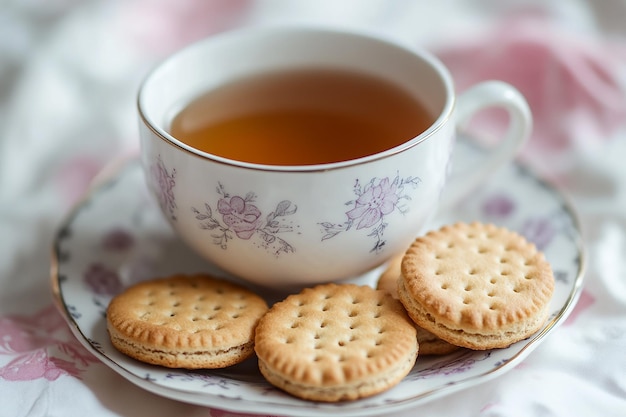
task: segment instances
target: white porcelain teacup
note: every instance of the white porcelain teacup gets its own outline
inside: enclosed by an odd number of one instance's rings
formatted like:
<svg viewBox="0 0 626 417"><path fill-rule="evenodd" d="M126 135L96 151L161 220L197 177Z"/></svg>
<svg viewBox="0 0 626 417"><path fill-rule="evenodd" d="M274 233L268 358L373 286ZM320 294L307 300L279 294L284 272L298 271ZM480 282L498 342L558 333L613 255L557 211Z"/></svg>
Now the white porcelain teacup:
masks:
<svg viewBox="0 0 626 417"><path fill-rule="evenodd" d="M512 160L529 133L532 122L526 101L512 86L496 81L483 82L456 97L449 71L429 53L372 35L315 28L256 27L218 35L195 44L173 55L150 73L140 89L138 100L141 122L142 161L149 185L174 229L183 241L213 264L249 282L271 287L292 287L353 278L373 269L407 248L438 210L442 194L450 202L486 178L498 167ZM400 145L373 155L327 164L292 166L271 166L231 160L194 149L168 133L173 111L199 94L242 76L277 69L311 65L347 68L372 74L394 82L422 102L435 117L431 127ZM480 110L490 107L503 107L510 115L509 129L500 143L472 168L446 185L458 126Z"/></svg>

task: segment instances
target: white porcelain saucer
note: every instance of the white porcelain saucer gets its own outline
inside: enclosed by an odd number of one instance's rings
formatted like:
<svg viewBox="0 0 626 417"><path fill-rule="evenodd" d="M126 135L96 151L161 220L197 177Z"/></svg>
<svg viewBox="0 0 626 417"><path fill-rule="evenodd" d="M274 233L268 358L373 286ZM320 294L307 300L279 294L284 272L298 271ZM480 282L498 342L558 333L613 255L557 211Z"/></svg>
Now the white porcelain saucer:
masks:
<svg viewBox="0 0 626 417"><path fill-rule="evenodd" d="M59 229L53 247L52 287L58 306L78 340L101 361L133 383L148 391L180 401L244 413L299 416L361 416L396 412L486 381L511 369L530 353L566 318L578 299L583 281L584 253L579 225L574 212L564 197L555 189L518 164L511 164L500 171L486 184L457 206L438 217L430 228L456 221L474 221L492 222L522 233L545 253L554 270L556 281L550 319L543 329L530 338L503 349L482 352L463 350L441 357L419 357L414 368L402 382L387 392L363 400L330 404L302 401L275 389L265 381L257 369L255 359L218 371L190 371L162 368L141 363L121 354L110 345L105 322L105 309L112 296L131 284L147 278L182 272L220 272L194 254L176 237L147 192L139 160L131 159L94 185L86 197L72 211ZM471 162L473 154L481 150L460 140L461 151L456 153ZM376 272L359 280L374 285ZM272 294L266 294L272 302Z"/></svg>

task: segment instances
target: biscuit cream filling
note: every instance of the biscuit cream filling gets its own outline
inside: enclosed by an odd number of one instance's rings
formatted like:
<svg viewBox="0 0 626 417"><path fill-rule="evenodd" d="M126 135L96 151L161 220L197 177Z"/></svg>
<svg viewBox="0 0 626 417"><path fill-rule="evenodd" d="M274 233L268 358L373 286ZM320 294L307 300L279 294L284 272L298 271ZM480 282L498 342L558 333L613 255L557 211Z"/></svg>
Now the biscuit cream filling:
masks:
<svg viewBox="0 0 626 417"><path fill-rule="evenodd" d="M390 386L398 382L408 374L414 365L417 357L417 349L396 366L388 369L383 373L374 374L368 377L360 378L355 381L343 382L339 384L321 385L323 384L309 384L304 381L296 379L288 375L283 375L270 367L263 361L259 359L259 368L266 378L274 383L283 390L301 395L313 394L322 396L326 395L335 399L343 400L352 398L357 393L360 395L370 395L384 390Z"/></svg>
<svg viewBox="0 0 626 417"><path fill-rule="evenodd" d="M432 331L439 336L436 327L446 333L455 333L459 335L476 336L482 340L486 338L493 338L512 337L524 332L531 331L533 332L544 323L548 312L547 305L542 308L536 315L529 317L517 322L513 322L507 327L492 329L484 329L484 331L477 331L473 329L454 328L443 324L416 302L410 296L405 285L404 278L399 282L400 288L399 294L403 303L407 303L409 306L408 310L409 314L417 324L428 330Z"/></svg>

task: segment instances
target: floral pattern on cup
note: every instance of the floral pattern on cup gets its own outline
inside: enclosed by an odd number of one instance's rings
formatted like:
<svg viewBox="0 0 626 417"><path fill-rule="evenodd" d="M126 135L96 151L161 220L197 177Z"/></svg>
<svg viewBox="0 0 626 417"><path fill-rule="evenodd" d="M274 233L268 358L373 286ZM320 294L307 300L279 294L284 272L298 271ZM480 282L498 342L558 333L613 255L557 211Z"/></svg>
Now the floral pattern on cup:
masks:
<svg viewBox="0 0 626 417"><path fill-rule="evenodd" d="M406 186L416 189L421 181L418 177L408 177L403 179L397 174L391 181L389 177L381 178L372 178L364 186L357 178L353 188L356 199L344 203L352 208L345 213L347 219L342 223L323 222L319 223L323 229L322 241L330 239L355 227L357 231L365 228L369 231L368 235L376 241L370 252L380 252L386 243L384 232L387 225L385 218L396 210L403 214L409 212L403 202L412 198L406 192Z"/></svg>
<svg viewBox="0 0 626 417"><path fill-rule="evenodd" d="M158 200L164 212L169 213L170 219L174 221L177 220L175 213L177 207L173 190L176 184L175 178L176 174L176 169L168 170L165 165L160 155L159 155L155 163L151 167L151 173Z"/></svg>
<svg viewBox="0 0 626 417"><path fill-rule="evenodd" d="M252 241L250 242L278 256L282 253L294 252L295 248L283 238L279 237L280 234L297 231L299 227L286 219L297 212L297 206L290 201L284 200L278 203L275 209L265 216L255 203L257 196L252 192L248 192L245 196L231 195L227 192L222 184L218 182L217 191L220 197L214 210L209 203L205 203L203 212L192 206L195 217L200 223L200 228L212 231L211 236L214 244L219 246L223 249L227 249L229 241L235 238Z"/></svg>

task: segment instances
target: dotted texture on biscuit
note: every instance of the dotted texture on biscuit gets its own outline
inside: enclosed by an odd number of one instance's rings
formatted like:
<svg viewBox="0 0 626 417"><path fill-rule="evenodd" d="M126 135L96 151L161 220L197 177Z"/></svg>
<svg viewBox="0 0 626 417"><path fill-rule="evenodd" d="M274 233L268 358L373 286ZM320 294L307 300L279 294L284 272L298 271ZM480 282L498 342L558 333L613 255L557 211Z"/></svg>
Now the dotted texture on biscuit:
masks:
<svg viewBox="0 0 626 417"><path fill-rule="evenodd" d="M323 401L333 401L359 398L377 393L399 382L411 369L417 355L416 331L401 303L385 293L368 287L349 284L325 284L288 297L273 306L260 322L256 332L255 347L261 370L269 381L295 395L305 398Z"/></svg>
<svg viewBox="0 0 626 417"><path fill-rule="evenodd" d="M252 348L255 328L261 316L268 310L268 306L261 297L235 284L203 275L177 276L147 281L134 285L112 299L107 310L107 324L110 332L130 346L149 354L149 352L187 355L202 353L209 355L225 353L230 349L248 345Z"/></svg>
<svg viewBox="0 0 626 417"><path fill-rule="evenodd" d="M439 324L453 330L457 329L468 332L490 334L495 331L506 332L508 328L514 328L521 322L543 312L554 291L554 280L551 268L540 251L520 235L505 228L475 222L470 224L461 223L443 227L417 239L408 250L403 260L401 269L404 288L414 302Z"/></svg>

